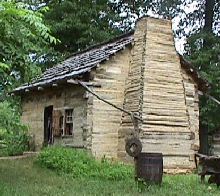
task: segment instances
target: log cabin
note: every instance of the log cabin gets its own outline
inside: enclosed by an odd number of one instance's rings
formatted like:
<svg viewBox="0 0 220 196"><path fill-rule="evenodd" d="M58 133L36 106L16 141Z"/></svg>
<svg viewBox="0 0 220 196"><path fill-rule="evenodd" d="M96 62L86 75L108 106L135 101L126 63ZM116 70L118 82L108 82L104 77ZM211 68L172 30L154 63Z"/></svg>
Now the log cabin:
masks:
<svg viewBox="0 0 220 196"><path fill-rule="evenodd" d="M129 115L101 101L87 91L75 81L81 80L95 93L104 99L128 111L135 112L142 119L139 123L139 137L143 146L143 152L162 152L164 157L164 169L172 172L189 171L195 168L193 156L199 150L199 102L198 91L206 91L208 84L199 75L192 65L176 52L172 28L172 22L169 20L144 17L137 22L134 32L128 33L106 42L91 47L83 51L74 54L59 64L46 70L40 77L34 79L31 83L23 85L15 89L14 93L20 96L22 101L22 122L27 124L34 139L36 151L46 144L61 145L89 149L96 158L106 157L128 162L132 160L125 152L125 139L134 128Z"/></svg>

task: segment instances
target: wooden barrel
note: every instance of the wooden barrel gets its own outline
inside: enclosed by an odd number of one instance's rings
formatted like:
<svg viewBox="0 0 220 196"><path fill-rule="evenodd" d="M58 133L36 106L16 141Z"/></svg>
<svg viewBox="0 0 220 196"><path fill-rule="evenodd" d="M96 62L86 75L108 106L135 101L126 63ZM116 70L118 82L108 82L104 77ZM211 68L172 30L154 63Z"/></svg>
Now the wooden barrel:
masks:
<svg viewBox="0 0 220 196"><path fill-rule="evenodd" d="M136 179L140 179L151 183L161 184L162 180L163 172L163 157L162 153L140 153L135 159Z"/></svg>

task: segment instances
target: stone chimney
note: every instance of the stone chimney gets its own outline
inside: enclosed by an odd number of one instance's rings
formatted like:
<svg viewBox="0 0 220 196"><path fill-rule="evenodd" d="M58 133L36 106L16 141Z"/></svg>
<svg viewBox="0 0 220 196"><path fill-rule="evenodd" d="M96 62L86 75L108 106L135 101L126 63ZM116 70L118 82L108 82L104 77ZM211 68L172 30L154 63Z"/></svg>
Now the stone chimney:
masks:
<svg viewBox="0 0 220 196"><path fill-rule="evenodd" d="M166 138L178 137L179 133L190 133L189 118L187 111L186 101L182 74L180 60L175 48L171 21L162 19L148 18L142 18L137 22L134 34L134 41L132 49L132 54L130 64L129 74L127 80L125 93L124 108L130 111L137 112L144 122L138 124L141 131L139 136L143 145L143 152L161 152L168 155L173 149L172 147L166 145ZM134 129L129 115L124 114L122 118L122 123L119 132L119 140L118 157L127 157L124 148L124 140L129 133ZM157 145L152 144L154 138L157 141L162 143ZM181 140L177 142L182 142Z"/></svg>

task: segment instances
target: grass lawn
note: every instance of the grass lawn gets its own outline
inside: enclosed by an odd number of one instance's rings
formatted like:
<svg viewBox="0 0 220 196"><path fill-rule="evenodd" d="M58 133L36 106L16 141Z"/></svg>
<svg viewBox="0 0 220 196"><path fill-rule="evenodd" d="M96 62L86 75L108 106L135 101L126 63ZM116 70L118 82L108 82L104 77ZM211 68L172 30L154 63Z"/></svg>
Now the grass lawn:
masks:
<svg viewBox="0 0 220 196"><path fill-rule="evenodd" d="M220 195L220 188L218 189L215 185L201 184L197 175L183 175L169 176L165 175L163 178L163 182L161 186L145 186L141 187L136 184L133 179L121 181L110 181L104 180L79 178L75 179L67 175L59 175L55 172L45 168L41 168L37 165L33 163L33 157L21 160L0 160L0 196L11 196L18 195L25 196L40 195L38 196L47 195L55 196L58 195L77 195L130 195L134 196L138 195L161 196L181 196L179 195L187 196L191 195L196 196Z"/></svg>

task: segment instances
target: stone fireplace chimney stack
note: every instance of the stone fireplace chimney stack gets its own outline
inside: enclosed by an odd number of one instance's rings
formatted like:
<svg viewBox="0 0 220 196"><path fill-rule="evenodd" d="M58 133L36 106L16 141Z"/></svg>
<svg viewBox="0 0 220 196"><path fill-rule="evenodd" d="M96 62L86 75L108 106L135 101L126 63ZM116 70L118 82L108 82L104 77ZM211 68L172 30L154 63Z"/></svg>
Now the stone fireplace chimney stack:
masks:
<svg viewBox="0 0 220 196"><path fill-rule="evenodd" d="M126 84L124 104L124 108L130 111L137 112L143 121L138 124L141 131L139 136L143 146L143 152L163 152L165 159L165 166L169 161L169 156L177 156L175 164L182 162L181 151L187 150L186 151L192 154L191 145L192 141L184 145L184 150L181 146L182 140L186 140L190 134L190 128L189 117L187 109L185 91L179 55L177 53L175 47L171 21L162 19L148 18L142 18L137 22L134 34L134 40L132 49L129 73ZM129 116L124 114L122 118L122 123L119 132L119 141L118 156L126 159L127 156L124 150L124 140L129 133L133 130L133 126ZM169 144L169 140L175 141Z"/></svg>

